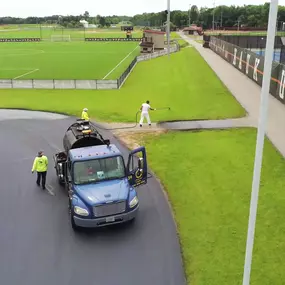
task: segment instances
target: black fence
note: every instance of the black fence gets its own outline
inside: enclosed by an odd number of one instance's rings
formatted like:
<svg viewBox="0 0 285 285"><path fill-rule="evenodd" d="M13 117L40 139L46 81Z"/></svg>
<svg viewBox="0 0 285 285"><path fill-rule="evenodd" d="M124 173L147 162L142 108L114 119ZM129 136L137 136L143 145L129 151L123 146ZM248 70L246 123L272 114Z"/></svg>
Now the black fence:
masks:
<svg viewBox="0 0 285 285"><path fill-rule="evenodd" d="M226 42L230 43L239 47L253 51L257 54L263 56L265 55L265 52L267 36L265 35L226 35L218 34L220 35L210 36L204 36L204 40L209 41L209 37L214 37ZM273 60L279 63L285 63L285 37L280 36L276 36L275 38Z"/></svg>
<svg viewBox="0 0 285 285"><path fill-rule="evenodd" d="M132 70L135 66L137 62L137 58L136 56L127 68L119 78L117 81L118 83L118 90L127 78L129 74L130 74Z"/></svg>
<svg viewBox="0 0 285 285"><path fill-rule="evenodd" d="M264 57L257 54L251 51L237 46L227 42L215 37L211 36L209 42L209 46L213 51L219 55L237 69L246 75L252 80L259 85L262 86L263 75L264 65ZM284 104L285 104L284 94L285 80L285 65L273 61L272 65L272 69L270 89L270 93Z"/></svg>
<svg viewBox="0 0 285 285"><path fill-rule="evenodd" d="M258 36L252 35L217 35L219 36L215 36L215 37L232 44L238 46L242 48L251 49L265 49L266 45L267 36L266 35L262 36L263 35ZM274 47L276 49L280 48L283 46L282 41L280 36L276 36L275 38L275 42Z"/></svg>
<svg viewBox="0 0 285 285"><path fill-rule="evenodd" d="M116 41L114 42L118 41L129 42L129 41L132 42L138 42L142 40L142 38L85 38L85 41Z"/></svg>
<svg viewBox="0 0 285 285"><path fill-rule="evenodd" d="M39 38L0 38L0 42L38 42L42 40Z"/></svg>

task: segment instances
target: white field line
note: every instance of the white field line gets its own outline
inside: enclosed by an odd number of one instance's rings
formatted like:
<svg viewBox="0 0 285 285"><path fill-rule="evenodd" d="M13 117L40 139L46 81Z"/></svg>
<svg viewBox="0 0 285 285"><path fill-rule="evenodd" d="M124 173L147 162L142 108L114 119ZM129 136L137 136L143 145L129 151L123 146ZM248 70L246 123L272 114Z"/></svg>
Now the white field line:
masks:
<svg viewBox="0 0 285 285"><path fill-rule="evenodd" d="M105 79L116 69L131 55L139 46L139 45L132 51L122 60L107 74L106 75L103 79L103 80Z"/></svg>
<svg viewBox="0 0 285 285"><path fill-rule="evenodd" d="M37 71L40 69L35 69L33 70L28 72L14 78L12 79L14 80L18 79L22 77Z"/></svg>

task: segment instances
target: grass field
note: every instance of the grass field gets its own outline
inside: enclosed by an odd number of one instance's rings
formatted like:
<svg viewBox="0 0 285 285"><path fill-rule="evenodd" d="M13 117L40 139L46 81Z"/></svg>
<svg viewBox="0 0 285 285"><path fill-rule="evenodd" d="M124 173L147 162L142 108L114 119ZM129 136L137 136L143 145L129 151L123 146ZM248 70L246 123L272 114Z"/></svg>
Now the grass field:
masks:
<svg viewBox="0 0 285 285"><path fill-rule="evenodd" d="M39 42L0 42L0 79L96 79L117 79L125 70L134 58L140 54L139 42L88 42L80 41L62 42L43 41ZM14 32L16 37L27 36L26 32L34 34L38 28L36 26L34 31L30 26L27 32L23 27L20 31L15 31L7 28L5 32L1 31L7 36L12 37ZM100 37L124 37L126 32L109 32L105 30L97 30L93 35ZM180 36L173 32L170 37L177 39L182 46L187 44ZM69 34L69 30L63 30L65 34ZM74 34L81 32L72 30ZM143 35L139 34L140 38Z"/></svg>
<svg viewBox="0 0 285 285"><path fill-rule="evenodd" d="M28 108L38 110L47 110L66 113L79 116L83 107L89 107L89 115L97 120L111 122L134 122L135 118L135 114L143 101L150 100L154 107L161 107L170 106L172 111L159 111L151 113L152 121L167 120L192 119L213 119L233 117L239 117L245 115L245 111L220 81L213 71L201 57L195 49L186 48L179 52L171 55L170 60L166 57L162 57L152 60L139 63L133 71L123 87L119 90L21 90L11 89L1 90L0 95L0 107L19 108Z"/></svg>
<svg viewBox="0 0 285 285"><path fill-rule="evenodd" d="M135 57L140 51L138 42L80 42L25 42L23 43L0 43L0 78L3 79L104 79L117 79L124 71Z"/></svg>
<svg viewBox="0 0 285 285"><path fill-rule="evenodd" d="M111 38L125 38L127 33L118 29L102 29L92 28L88 29L80 28L69 29L52 27L54 28L46 27L42 26L42 27L34 25L35 26L24 27L26 26L18 26L6 28L5 29L0 27L0 38L25 38L29 37L40 38L50 40L53 35L61 36L62 35L69 35L72 40L81 40L85 38L85 37L96 38L108 37ZM142 30L135 30L132 32L132 36L138 38L142 37Z"/></svg>
<svg viewBox="0 0 285 285"><path fill-rule="evenodd" d="M224 131L207 131L191 133L171 133L158 136L145 136L140 140L147 148L149 165L158 176L165 187L171 201L178 227L181 242L186 273L188 278L188 284L195 285L212 285L223 284L240 285L242 281L249 209L256 136L256 131L252 129L236 129ZM284 220L285 212L285 175L285 166L283 158L267 140L265 146L256 230L256 236L253 257L251 285L283 285L285 280L284 259L285 244L284 240L285 224Z"/></svg>

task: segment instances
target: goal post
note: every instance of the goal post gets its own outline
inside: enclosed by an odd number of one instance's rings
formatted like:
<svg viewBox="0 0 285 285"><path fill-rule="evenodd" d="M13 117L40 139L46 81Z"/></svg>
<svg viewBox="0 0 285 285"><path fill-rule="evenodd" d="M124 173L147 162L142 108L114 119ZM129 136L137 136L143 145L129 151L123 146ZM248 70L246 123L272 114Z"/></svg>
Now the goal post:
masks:
<svg viewBox="0 0 285 285"><path fill-rule="evenodd" d="M71 39L70 35L51 35L51 41L54 42L70 42L71 40Z"/></svg>

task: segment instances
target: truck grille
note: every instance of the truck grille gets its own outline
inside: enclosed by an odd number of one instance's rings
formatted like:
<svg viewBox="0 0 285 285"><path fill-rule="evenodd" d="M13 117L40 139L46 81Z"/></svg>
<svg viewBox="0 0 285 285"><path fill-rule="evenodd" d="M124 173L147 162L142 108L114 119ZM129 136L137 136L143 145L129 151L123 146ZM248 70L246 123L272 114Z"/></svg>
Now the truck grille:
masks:
<svg viewBox="0 0 285 285"><path fill-rule="evenodd" d="M115 203L101 205L93 207L93 213L95 217L98 217L107 216L119 214L124 212L126 208L126 201L123 201Z"/></svg>

